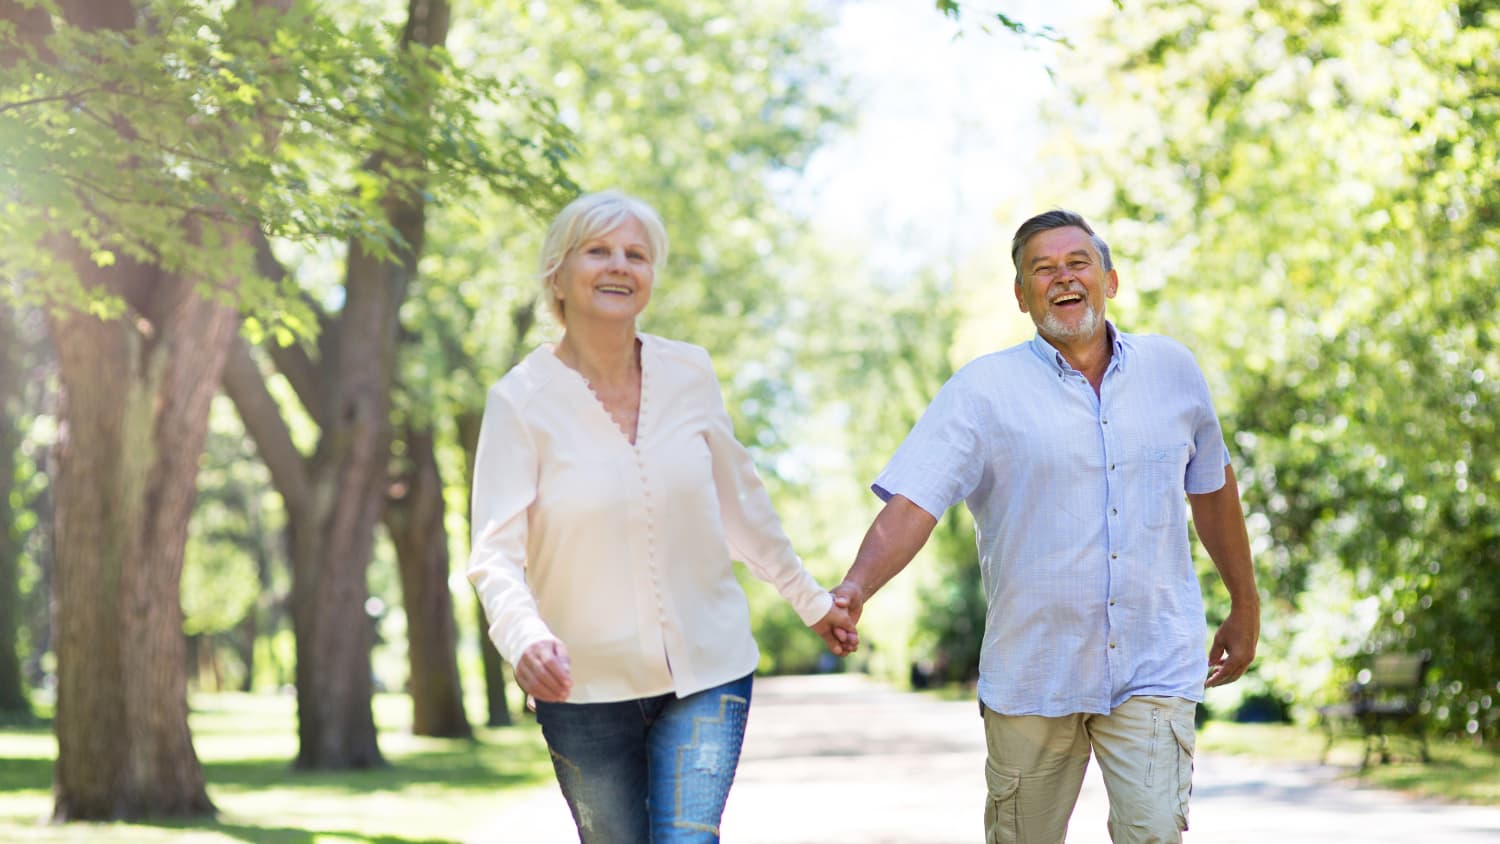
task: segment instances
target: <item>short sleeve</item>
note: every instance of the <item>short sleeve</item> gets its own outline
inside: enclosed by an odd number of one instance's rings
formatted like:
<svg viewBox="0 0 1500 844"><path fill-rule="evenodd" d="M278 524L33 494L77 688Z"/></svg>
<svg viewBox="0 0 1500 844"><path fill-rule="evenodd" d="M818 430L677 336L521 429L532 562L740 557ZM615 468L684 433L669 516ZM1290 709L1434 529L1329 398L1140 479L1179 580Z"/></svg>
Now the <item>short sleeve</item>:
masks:
<svg viewBox="0 0 1500 844"><path fill-rule="evenodd" d="M1192 433L1194 449L1185 471L1184 486L1188 494L1203 494L1216 491L1224 485L1226 478L1225 468L1229 463L1229 454L1206 380L1189 353L1188 365L1192 368L1192 385L1199 395L1196 423Z"/></svg>
<svg viewBox="0 0 1500 844"><path fill-rule="evenodd" d="M873 484L872 491L884 501L899 493L938 520L948 508L968 497L977 488L989 456L979 432L982 417L974 407L962 371L943 386Z"/></svg>

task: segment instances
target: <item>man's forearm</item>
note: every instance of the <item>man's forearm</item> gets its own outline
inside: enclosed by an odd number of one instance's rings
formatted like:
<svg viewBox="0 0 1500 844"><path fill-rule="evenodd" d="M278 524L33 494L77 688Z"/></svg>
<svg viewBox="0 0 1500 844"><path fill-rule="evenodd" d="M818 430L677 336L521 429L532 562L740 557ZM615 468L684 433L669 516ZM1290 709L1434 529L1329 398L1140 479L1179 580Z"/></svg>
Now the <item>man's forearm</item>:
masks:
<svg viewBox="0 0 1500 844"><path fill-rule="evenodd" d="M1226 481L1222 488L1212 493L1189 496L1195 525L1199 538L1214 564L1229 594L1233 608L1258 612L1259 600L1249 542L1236 481L1232 468L1226 465Z"/></svg>
<svg viewBox="0 0 1500 844"><path fill-rule="evenodd" d="M904 569L926 542L936 524L936 518L903 496L895 495L888 500L865 535L853 564L844 579L844 584L853 586L859 590L861 604Z"/></svg>

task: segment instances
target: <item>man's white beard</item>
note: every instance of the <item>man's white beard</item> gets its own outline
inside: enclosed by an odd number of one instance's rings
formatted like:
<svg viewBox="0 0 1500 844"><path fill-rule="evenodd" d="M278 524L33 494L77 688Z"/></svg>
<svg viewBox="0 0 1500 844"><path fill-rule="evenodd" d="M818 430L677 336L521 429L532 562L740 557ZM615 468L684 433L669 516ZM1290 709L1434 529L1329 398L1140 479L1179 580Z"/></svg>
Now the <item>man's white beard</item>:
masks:
<svg viewBox="0 0 1500 844"><path fill-rule="evenodd" d="M1041 333L1046 337L1069 341L1082 340L1091 337L1098 329L1103 320L1102 314L1093 308L1092 303L1087 303L1085 313L1074 327L1065 326L1050 310L1046 312L1040 325Z"/></svg>

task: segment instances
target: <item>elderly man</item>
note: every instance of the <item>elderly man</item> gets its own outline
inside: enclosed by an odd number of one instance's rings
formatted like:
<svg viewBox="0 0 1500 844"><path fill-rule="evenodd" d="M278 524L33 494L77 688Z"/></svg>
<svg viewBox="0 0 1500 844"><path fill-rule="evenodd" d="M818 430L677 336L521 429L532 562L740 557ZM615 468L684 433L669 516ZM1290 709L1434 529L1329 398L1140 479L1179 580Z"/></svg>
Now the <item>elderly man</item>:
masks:
<svg viewBox="0 0 1500 844"><path fill-rule="evenodd" d="M1016 300L1038 329L1031 341L975 359L944 385L871 488L885 501L837 594L857 620L865 602L912 560L947 507L964 500L975 518L987 608L978 690L987 739L987 841L1061 843L1091 754L1098 761L1110 798L1109 831L1114 842L1177 842L1186 828L1194 738L1194 712L1205 688L1240 678L1253 659L1259 631L1259 601L1237 486L1207 386L1189 350L1169 338L1121 333L1105 317L1106 301L1115 296L1119 282L1105 241L1076 213L1054 209L1023 222L1012 241ZM1190 550L1185 495L1199 536L1231 596L1232 609L1205 654L1205 616Z"/></svg>

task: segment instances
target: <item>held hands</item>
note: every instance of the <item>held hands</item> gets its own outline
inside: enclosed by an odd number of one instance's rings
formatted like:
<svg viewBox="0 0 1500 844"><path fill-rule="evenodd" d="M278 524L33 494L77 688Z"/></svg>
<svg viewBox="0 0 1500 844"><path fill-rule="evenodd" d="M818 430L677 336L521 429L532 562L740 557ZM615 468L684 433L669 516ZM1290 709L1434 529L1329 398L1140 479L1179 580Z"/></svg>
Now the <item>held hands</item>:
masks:
<svg viewBox="0 0 1500 844"><path fill-rule="evenodd" d="M865 591L863 587L847 578L831 591L835 599L835 605L846 608L851 622L857 624L862 614L863 605L865 601Z"/></svg>
<svg viewBox="0 0 1500 844"><path fill-rule="evenodd" d="M855 629L855 619L849 612L849 598L834 593L834 604L813 626L813 632L822 637L823 645L828 646L828 652L836 657L846 657L859 649L859 633Z"/></svg>
<svg viewBox="0 0 1500 844"><path fill-rule="evenodd" d="M526 649L514 668L515 681L525 693L543 702L558 703L566 701L571 691L571 674L569 658L565 646L558 640L545 640L535 643Z"/></svg>
<svg viewBox="0 0 1500 844"><path fill-rule="evenodd" d="M821 620L811 627L823 640L831 653L837 656L846 656L855 652L858 647L858 636L855 624L858 617L849 611L849 598L833 591L834 604Z"/></svg>
<svg viewBox="0 0 1500 844"><path fill-rule="evenodd" d="M1229 684L1240 678L1248 668L1254 657L1259 631L1259 613L1257 607L1247 613L1234 608L1218 629L1213 639L1209 654L1210 673L1205 682L1206 687L1211 687Z"/></svg>

